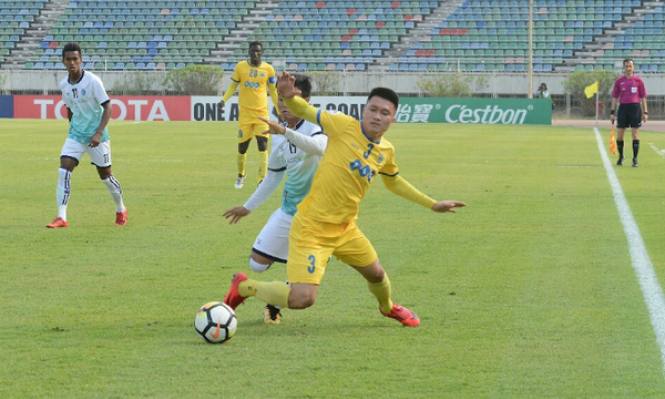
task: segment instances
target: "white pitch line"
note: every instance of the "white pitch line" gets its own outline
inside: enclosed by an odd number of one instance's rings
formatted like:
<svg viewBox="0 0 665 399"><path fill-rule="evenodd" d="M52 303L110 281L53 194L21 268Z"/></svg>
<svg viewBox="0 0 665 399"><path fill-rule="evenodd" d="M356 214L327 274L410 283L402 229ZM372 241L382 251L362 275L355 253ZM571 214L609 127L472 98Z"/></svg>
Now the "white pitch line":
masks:
<svg viewBox="0 0 665 399"><path fill-rule="evenodd" d="M656 337L656 340L661 352L661 357L665 373L665 297L659 283L639 229L631 211L606 150L604 141L597 128L594 129L599 149L610 185L612 189L619 216L627 238L631 261L644 296Z"/></svg>
<svg viewBox="0 0 665 399"><path fill-rule="evenodd" d="M660 156L665 158L665 150L661 150L656 147L653 143L648 143L651 148Z"/></svg>

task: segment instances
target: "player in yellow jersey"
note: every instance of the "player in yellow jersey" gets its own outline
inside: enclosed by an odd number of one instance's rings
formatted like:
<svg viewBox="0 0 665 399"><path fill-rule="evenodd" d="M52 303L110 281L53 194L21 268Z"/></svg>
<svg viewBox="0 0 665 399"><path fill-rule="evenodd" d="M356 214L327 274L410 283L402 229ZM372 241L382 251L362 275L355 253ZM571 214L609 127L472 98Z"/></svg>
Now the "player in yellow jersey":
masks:
<svg viewBox="0 0 665 399"><path fill-rule="evenodd" d="M420 192L399 176L399 171L394 159L395 148L382 136L394 122L399 100L395 92L386 88L376 88L370 93L360 121L341 113L331 113L313 107L300 97L292 76L285 71L277 84L278 90L292 114L319 125L328 136L328 145L320 163L309 194L300 204L293 220L290 232L287 265L288 286L280 282L262 282L250 279L243 273L236 274L223 301L234 309L250 296L254 296L273 305L295 309L307 308L315 302L328 259L332 254L355 269L367 280L369 291L379 300L379 310L384 316L394 318L406 326L417 327L421 320L411 311L391 301L391 283L371 243L359 229L356 223L359 203L365 195L370 185L379 174L389 190L407 199L437 212L456 212L454 208L466 206L462 201L435 201Z"/></svg>
<svg viewBox="0 0 665 399"><path fill-rule="evenodd" d="M231 78L232 82L218 105L220 111L239 86L238 103L240 108L238 123L238 153L237 158L238 176L235 188L239 189L243 187L246 174L246 155L251 139L256 136L259 155L259 184L266 175L268 158L268 136L262 132L268 130L268 125L257 117L269 118L269 113L266 93L269 92L274 106L277 108L276 75L273 67L266 62L262 62L263 46L260 42L256 41L249 44L249 60L238 62Z"/></svg>

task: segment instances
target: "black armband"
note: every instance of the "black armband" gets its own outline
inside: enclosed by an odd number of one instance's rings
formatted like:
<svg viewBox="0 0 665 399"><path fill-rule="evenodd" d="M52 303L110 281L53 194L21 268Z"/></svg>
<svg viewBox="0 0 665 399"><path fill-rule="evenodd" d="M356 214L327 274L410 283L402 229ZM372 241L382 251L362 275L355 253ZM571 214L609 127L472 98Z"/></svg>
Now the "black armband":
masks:
<svg viewBox="0 0 665 399"><path fill-rule="evenodd" d="M615 114L615 110L610 110L610 115L614 115Z"/></svg>
<svg viewBox="0 0 665 399"><path fill-rule="evenodd" d="M648 112L646 111L642 112L646 115L648 115Z"/></svg>

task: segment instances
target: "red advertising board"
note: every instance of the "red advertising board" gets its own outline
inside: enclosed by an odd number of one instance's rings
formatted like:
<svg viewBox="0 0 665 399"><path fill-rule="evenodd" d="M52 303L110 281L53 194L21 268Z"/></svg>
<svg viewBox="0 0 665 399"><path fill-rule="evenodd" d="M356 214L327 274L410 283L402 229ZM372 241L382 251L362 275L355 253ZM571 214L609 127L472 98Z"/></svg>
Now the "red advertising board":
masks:
<svg viewBox="0 0 665 399"><path fill-rule="evenodd" d="M111 102L113 106L112 120L149 121L191 121L191 97L187 96L111 96ZM65 119L68 115L61 96L46 96L16 95L14 99L14 118L47 119Z"/></svg>

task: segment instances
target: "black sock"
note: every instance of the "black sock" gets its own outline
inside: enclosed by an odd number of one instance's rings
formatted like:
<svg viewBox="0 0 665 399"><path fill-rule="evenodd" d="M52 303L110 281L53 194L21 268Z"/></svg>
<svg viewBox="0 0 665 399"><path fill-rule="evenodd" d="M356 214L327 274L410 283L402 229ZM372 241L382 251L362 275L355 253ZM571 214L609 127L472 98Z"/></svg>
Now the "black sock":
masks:
<svg viewBox="0 0 665 399"><path fill-rule="evenodd" d="M621 141L617 140L616 143L617 143L617 147L619 152L619 157L622 158L623 158L624 141L622 139Z"/></svg>
<svg viewBox="0 0 665 399"><path fill-rule="evenodd" d="M633 140L633 158L636 159L637 159L638 154L640 145L640 141L638 140Z"/></svg>

